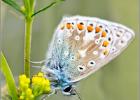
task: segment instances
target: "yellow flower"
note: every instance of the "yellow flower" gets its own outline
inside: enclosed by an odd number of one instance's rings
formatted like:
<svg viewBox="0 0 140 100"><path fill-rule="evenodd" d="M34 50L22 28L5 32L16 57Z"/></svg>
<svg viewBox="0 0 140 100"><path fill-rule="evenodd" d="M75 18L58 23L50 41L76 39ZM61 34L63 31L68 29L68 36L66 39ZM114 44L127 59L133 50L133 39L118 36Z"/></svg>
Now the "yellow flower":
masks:
<svg viewBox="0 0 140 100"><path fill-rule="evenodd" d="M32 77L32 85L33 93L36 95L40 95L42 93L49 93L51 90L50 85L50 81L46 78L45 78L43 73L41 72L38 73L38 74Z"/></svg>
<svg viewBox="0 0 140 100"><path fill-rule="evenodd" d="M24 75L20 75L19 78L19 85L21 90L25 90L29 87L30 81L30 79L25 76L27 75L22 74Z"/></svg>
<svg viewBox="0 0 140 100"><path fill-rule="evenodd" d="M30 79L25 76L27 75L22 74L24 75L20 75L19 77L19 81L22 82L29 84L30 83Z"/></svg>
<svg viewBox="0 0 140 100"><path fill-rule="evenodd" d="M44 93L49 94L51 90L50 83L50 81L46 78L45 78L43 73L41 72L38 73L38 74L32 77L31 82L30 84L30 79L24 75L25 74L19 76L19 88L20 92L19 97L20 100L34 100L35 97Z"/></svg>
<svg viewBox="0 0 140 100"><path fill-rule="evenodd" d="M20 95L19 99L22 100L34 100L34 96L32 92L32 89L31 88L27 88L24 92L23 90L22 93Z"/></svg>

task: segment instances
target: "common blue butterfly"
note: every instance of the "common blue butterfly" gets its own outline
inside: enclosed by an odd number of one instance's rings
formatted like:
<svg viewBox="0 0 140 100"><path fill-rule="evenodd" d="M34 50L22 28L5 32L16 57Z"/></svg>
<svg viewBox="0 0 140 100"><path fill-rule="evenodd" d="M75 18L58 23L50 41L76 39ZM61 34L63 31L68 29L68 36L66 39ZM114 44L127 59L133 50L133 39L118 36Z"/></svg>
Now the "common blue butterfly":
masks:
<svg viewBox="0 0 140 100"><path fill-rule="evenodd" d="M63 94L66 95L71 95L75 94L73 89L73 85L82 79L83 79L95 72L103 66L109 62L121 53L128 45L133 39L135 35L133 31L130 29L120 24L108 21L93 17L74 16L72 17L64 17L58 26L55 32L48 51L45 65L42 67L42 71L45 75L51 82L51 85L54 90L59 89L61 89Z"/></svg>

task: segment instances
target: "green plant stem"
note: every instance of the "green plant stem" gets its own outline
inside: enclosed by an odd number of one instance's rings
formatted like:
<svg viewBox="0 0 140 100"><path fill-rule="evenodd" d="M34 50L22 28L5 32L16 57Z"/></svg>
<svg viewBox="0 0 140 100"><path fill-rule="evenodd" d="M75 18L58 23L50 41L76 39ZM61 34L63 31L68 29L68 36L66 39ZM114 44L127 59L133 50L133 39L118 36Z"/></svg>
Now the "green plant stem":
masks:
<svg viewBox="0 0 140 100"><path fill-rule="evenodd" d="M26 76L29 77L30 77L30 59L31 45L31 40L32 28L33 18L26 18L25 21L25 37L24 50L24 71Z"/></svg>
<svg viewBox="0 0 140 100"><path fill-rule="evenodd" d="M34 0L29 1L31 0L23 0L25 8L26 11L24 12L26 13L25 20L25 36L24 51L24 72L26 76L30 78L30 66L31 68L30 63L30 57L31 47L31 43L32 29L33 20L34 18L30 16L34 13Z"/></svg>

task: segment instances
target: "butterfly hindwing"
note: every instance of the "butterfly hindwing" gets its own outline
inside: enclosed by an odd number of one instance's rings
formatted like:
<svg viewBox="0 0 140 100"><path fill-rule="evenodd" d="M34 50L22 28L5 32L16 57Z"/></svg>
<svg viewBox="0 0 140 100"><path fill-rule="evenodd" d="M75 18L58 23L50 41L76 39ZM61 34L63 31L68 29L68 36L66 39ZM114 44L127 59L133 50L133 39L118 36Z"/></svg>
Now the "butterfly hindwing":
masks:
<svg viewBox="0 0 140 100"><path fill-rule="evenodd" d="M135 33L131 30L122 25L111 22L96 18L83 17L79 16L75 16L73 17L64 17L58 26L55 32L47 57L47 61L50 61L48 66L52 69L60 69L63 71L70 81L75 82L80 80L95 72L96 71L104 65L110 61L122 52L128 45L133 38Z"/></svg>

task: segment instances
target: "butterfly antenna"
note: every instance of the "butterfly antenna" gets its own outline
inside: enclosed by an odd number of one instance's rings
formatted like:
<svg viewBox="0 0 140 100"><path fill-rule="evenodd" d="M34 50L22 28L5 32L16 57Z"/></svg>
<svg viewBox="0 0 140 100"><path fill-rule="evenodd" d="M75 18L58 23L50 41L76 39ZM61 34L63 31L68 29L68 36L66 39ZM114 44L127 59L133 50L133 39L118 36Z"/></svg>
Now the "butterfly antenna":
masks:
<svg viewBox="0 0 140 100"><path fill-rule="evenodd" d="M41 100L45 100L48 99L48 96L46 95L42 97Z"/></svg>
<svg viewBox="0 0 140 100"><path fill-rule="evenodd" d="M74 90L79 100L83 100L82 99L79 94L76 90L75 88Z"/></svg>

